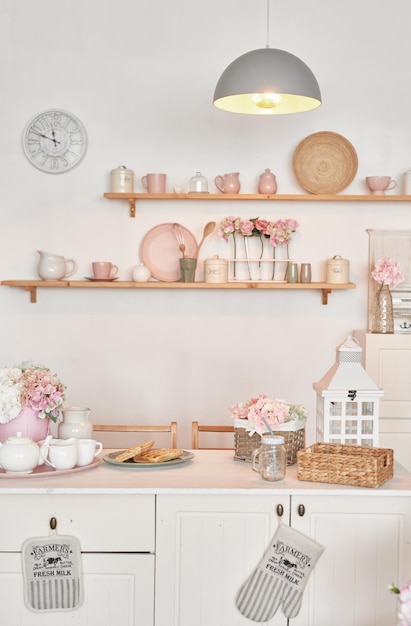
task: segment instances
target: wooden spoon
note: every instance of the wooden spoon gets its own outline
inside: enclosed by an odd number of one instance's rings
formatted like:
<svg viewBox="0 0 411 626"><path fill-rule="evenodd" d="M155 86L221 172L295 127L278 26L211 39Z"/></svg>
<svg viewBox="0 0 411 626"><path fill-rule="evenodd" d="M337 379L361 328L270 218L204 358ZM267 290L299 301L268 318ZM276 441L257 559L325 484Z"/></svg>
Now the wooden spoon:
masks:
<svg viewBox="0 0 411 626"><path fill-rule="evenodd" d="M197 252L196 250L195 258L197 258L201 247L206 237L210 235L214 230L216 225L216 221L211 221L206 224L204 228L202 237L197 247Z"/></svg>

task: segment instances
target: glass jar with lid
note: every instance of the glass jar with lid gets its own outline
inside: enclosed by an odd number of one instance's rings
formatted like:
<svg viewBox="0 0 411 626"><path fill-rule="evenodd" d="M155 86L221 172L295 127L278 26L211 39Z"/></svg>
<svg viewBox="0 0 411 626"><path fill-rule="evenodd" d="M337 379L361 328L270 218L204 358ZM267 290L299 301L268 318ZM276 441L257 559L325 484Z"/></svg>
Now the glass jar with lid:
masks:
<svg viewBox="0 0 411 626"><path fill-rule="evenodd" d="M285 441L284 437L273 435L275 436L263 436L261 439L261 445L258 449L253 451L252 456L252 469L260 474L263 479L269 481L278 481L284 479L286 468L286 458Z"/></svg>
<svg viewBox="0 0 411 626"><path fill-rule="evenodd" d="M189 193L208 193L208 182L207 178L202 175L201 172L196 172L196 175L190 178L189 185Z"/></svg>

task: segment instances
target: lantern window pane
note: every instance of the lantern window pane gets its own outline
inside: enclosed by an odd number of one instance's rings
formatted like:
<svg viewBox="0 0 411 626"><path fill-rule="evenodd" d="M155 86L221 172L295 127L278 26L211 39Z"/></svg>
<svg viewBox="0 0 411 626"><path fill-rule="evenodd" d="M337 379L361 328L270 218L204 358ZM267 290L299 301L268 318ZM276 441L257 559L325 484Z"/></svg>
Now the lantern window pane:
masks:
<svg viewBox="0 0 411 626"><path fill-rule="evenodd" d="M371 435L373 434L374 422L371 420L362 420L361 423L361 434L366 435Z"/></svg>
<svg viewBox="0 0 411 626"><path fill-rule="evenodd" d="M342 416L342 403L340 402L331 402L330 405L330 415L333 416Z"/></svg>
<svg viewBox="0 0 411 626"><path fill-rule="evenodd" d="M373 443L372 439L362 439L361 441L361 445L364 446L373 447Z"/></svg>
<svg viewBox="0 0 411 626"><path fill-rule="evenodd" d="M341 420L330 420L329 424L330 426L330 435L341 435Z"/></svg>
<svg viewBox="0 0 411 626"><path fill-rule="evenodd" d="M357 434L357 430L358 422L354 420L347 420L345 423L345 433L346 435L348 434L355 435Z"/></svg>
<svg viewBox="0 0 411 626"><path fill-rule="evenodd" d="M362 415L366 416L370 416L374 415L374 402L363 402L362 405Z"/></svg>
<svg viewBox="0 0 411 626"><path fill-rule="evenodd" d="M352 445L358 445L358 442L356 438L351 439L347 438L346 440L345 438L345 444Z"/></svg>
<svg viewBox="0 0 411 626"><path fill-rule="evenodd" d="M358 403L356 402L347 402L346 405L346 415L349 416L357 416L358 414Z"/></svg>

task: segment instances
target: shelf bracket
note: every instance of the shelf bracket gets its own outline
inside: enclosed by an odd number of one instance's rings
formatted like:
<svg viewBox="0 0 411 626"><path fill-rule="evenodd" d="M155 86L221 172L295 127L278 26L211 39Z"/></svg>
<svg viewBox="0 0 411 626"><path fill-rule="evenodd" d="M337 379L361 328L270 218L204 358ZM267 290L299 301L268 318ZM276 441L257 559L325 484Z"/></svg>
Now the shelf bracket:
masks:
<svg viewBox="0 0 411 626"><path fill-rule="evenodd" d="M134 218L136 214L136 209L135 202L136 204L135 198L128 198L130 213L130 217L132 217Z"/></svg>
<svg viewBox="0 0 411 626"><path fill-rule="evenodd" d="M324 289L326 288L322 289L322 303L323 305L327 305L328 303L328 295L330 294L332 290L330 289Z"/></svg>
<svg viewBox="0 0 411 626"><path fill-rule="evenodd" d="M33 286L26 286L24 287L25 291L26 291L30 293L30 302L33 303L37 303L37 287Z"/></svg>

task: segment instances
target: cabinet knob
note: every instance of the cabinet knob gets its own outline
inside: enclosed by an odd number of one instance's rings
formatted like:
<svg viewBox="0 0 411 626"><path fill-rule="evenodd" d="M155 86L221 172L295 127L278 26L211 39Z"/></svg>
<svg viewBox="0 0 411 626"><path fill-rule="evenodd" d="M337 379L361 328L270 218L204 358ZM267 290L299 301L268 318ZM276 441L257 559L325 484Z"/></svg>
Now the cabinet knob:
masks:
<svg viewBox="0 0 411 626"><path fill-rule="evenodd" d="M55 530L57 527L57 519L54 517L52 517L49 523L51 530Z"/></svg>
<svg viewBox="0 0 411 626"><path fill-rule="evenodd" d="M282 517L284 513L284 509L282 504L278 504L277 507L277 513L278 517Z"/></svg>
<svg viewBox="0 0 411 626"><path fill-rule="evenodd" d="M305 506L302 504L301 503L298 507L297 512L298 510L298 515L301 517L305 515Z"/></svg>

